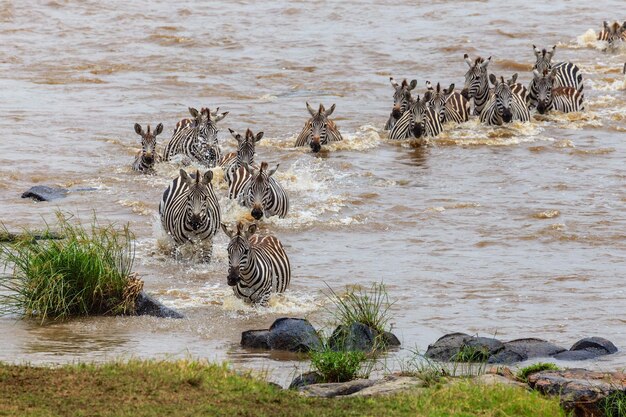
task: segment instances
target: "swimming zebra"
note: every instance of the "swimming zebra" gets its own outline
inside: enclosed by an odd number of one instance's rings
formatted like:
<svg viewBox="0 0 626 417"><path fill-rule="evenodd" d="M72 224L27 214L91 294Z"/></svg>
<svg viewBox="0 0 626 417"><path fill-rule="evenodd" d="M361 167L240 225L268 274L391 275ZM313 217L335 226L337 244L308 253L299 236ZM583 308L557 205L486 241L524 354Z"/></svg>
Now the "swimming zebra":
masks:
<svg viewBox="0 0 626 417"><path fill-rule="evenodd" d="M491 56L485 60L478 56L473 63L470 59L468 55L464 53L464 59L469 68L465 75L465 82L464 87L461 93L468 101L473 99L474 103L474 109L472 114L479 116L483 110L489 98L490 89L489 85L487 68L491 60Z"/></svg>
<svg viewBox="0 0 626 417"><path fill-rule="evenodd" d="M305 124L304 128L296 140L295 147L309 145L312 151L316 153L320 151L322 145L332 142L341 141L342 137L334 122L328 119L335 109L335 103L327 111L321 103L317 112L307 102L306 106L312 117Z"/></svg>
<svg viewBox="0 0 626 417"><path fill-rule="evenodd" d="M579 67L572 63L568 62L561 62L554 64L551 61L555 53L556 45L553 46L551 52L544 49L540 50L533 44L533 50L536 57L536 62L533 67L533 70L537 70L541 75L546 71L556 70L556 74L554 87L572 87L582 93L584 88L582 75ZM528 102L531 109L537 107L537 91L534 76L528 88L529 94Z"/></svg>
<svg viewBox="0 0 626 417"><path fill-rule="evenodd" d="M609 25L608 21L603 21L603 29L599 33L597 39L601 41L606 41L608 44L608 49L612 50L617 48L621 42L626 42L626 21L621 24L616 21Z"/></svg>
<svg viewBox="0 0 626 417"><path fill-rule="evenodd" d="M214 174L209 170L203 175L196 171L195 178L189 175L185 170L181 169L178 177L174 179L163 194L159 207L159 212L162 226L178 247L188 242L205 244L207 250L203 256L204 260L208 262L211 257L211 240L217 232L221 218L219 204L211 183Z"/></svg>
<svg viewBox="0 0 626 417"><path fill-rule="evenodd" d="M431 98L431 92L427 91L422 100L418 95L416 100L407 111L403 114L389 134L389 139L399 140L413 138L420 138L433 136L437 136L443 129L439 116L432 107L428 105Z"/></svg>
<svg viewBox="0 0 626 417"><path fill-rule="evenodd" d="M285 291L290 283L291 269L289 260L279 239L271 235L260 236L256 234L257 228L256 224L251 224L245 231L242 223L238 223L236 232L230 231L226 225L222 223L222 228L225 234L231 239L228 246L229 266L227 282L233 289L235 296L247 303L255 305L267 306L272 293L281 293Z"/></svg>
<svg viewBox="0 0 626 417"><path fill-rule="evenodd" d="M566 113L584 110L583 99L583 93L571 87L554 87L556 79L556 68L551 71L544 71L544 74L540 74L537 70L533 70L534 79L537 90L537 102L538 100L537 110L541 115L551 110L556 110Z"/></svg>
<svg viewBox="0 0 626 417"><path fill-rule="evenodd" d="M521 96L511 91L516 79L516 76L506 82L502 76L499 82L494 74L490 74L489 79L494 86L489 100L486 104L480 116L480 121L489 125L501 125L515 120L525 122L530 121L530 113L525 101Z"/></svg>
<svg viewBox="0 0 626 417"><path fill-rule="evenodd" d="M410 85L405 78L400 85L390 76L390 81L395 91L393 96L394 100L394 104L390 115L385 125L384 130L391 130L397 121L413 102L411 95L411 91L417 86L417 80L411 80Z"/></svg>
<svg viewBox="0 0 626 417"><path fill-rule="evenodd" d="M232 152L225 155L220 159L219 164L222 167L227 183L230 184L232 180L232 173L245 163L251 166L254 164L255 146L263 137L264 133L260 132L255 136L251 130L247 129L244 136L229 128L230 133L238 141L238 148L236 152Z"/></svg>
<svg viewBox="0 0 626 417"><path fill-rule="evenodd" d="M455 84L451 84L448 89L441 89L439 82L434 90L432 85L428 80L426 84L428 90L432 92L429 104L439 116L441 124L451 121L458 123L462 123L469 120L469 101L459 93L454 91Z"/></svg>
<svg viewBox="0 0 626 417"><path fill-rule="evenodd" d="M229 186L229 198L234 199L239 199L242 204L251 209L251 216L259 221L263 216L270 217L277 214L279 218L283 218L287 215L289 208L289 200L286 191L272 176L277 171L279 164L274 168L269 170L267 162L262 162L259 169L250 166L245 163L232 173L232 181Z"/></svg>
<svg viewBox="0 0 626 417"><path fill-rule="evenodd" d="M218 115L217 111L212 114L208 108L202 108L200 112L193 108L189 108L189 112L193 117L193 119L184 119L178 122L171 138L164 151L163 158L166 161L170 160L175 154L182 154L190 158L194 159L210 168L215 167L221 155L217 138L218 128L217 130L216 123L223 119L229 112L225 112Z"/></svg>
<svg viewBox="0 0 626 417"><path fill-rule="evenodd" d="M141 126L137 122L134 126L135 132L142 137L142 149L138 152L132 165L132 170L149 173L154 171L154 166L155 162L160 162L160 157L156 152L156 137L163 131L163 126L160 122L153 133L149 125L148 124L145 133Z"/></svg>

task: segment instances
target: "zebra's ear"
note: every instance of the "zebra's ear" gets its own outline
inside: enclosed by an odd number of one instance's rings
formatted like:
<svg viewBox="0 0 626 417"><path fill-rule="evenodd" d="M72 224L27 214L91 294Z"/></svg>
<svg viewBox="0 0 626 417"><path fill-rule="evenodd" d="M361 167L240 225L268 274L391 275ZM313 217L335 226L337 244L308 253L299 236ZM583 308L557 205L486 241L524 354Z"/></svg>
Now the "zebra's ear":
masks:
<svg viewBox="0 0 626 417"><path fill-rule="evenodd" d="M514 73L508 83L511 86L516 83L516 82L518 75L517 73Z"/></svg>
<svg viewBox="0 0 626 417"><path fill-rule="evenodd" d="M433 88L432 84L428 79L425 83L426 89L429 90L433 90Z"/></svg>
<svg viewBox="0 0 626 417"><path fill-rule="evenodd" d="M489 81L495 86L497 83L497 78L494 74L490 74L489 77Z"/></svg>
<svg viewBox="0 0 626 417"><path fill-rule="evenodd" d="M411 80L409 87L409 90L413 90L416 86L417 84L417 80L413 79L415 80Z"/></svg>
<svg viewBox="0 0 626 417"><path fill-rule="evenodd" d="M533 43L532 47L533 45L533 51L535 55L538 58L541 54L541 52Z"/></svg>
<svg viewBox="0 0 626 417"><path fill-rule="evenodd" d="M268 171L267 172L268 177L270 177L276 172L279 167L280 164L277 164L276 167Z"/></svg>
<svg viewBox="0 0 626 417"><path fill-rule="evenodd" d="M464 60L470 68L473 66L472 61L470 59L468 54L464 54Z"/></svg>
<svg viewBox="0 0 626 417"><path fill-rule="evenodd" d="M259 142L263 137L264 136L264 132L258 132L255 138L255 142Z"/></svg>
<svg viewBox="0 0 626 417"><path fill-rule="evenodd" d="M456 84L452 83L447 90L444 90L444 93L447 95L451 94L454 90L455 89L455 85Z"/></svg>
<svg viewBox="0 0 626 417"><path fill-rule="evenodd" d="M232 136L239 142L240 142L242 138L240 134L232 129L228 128L230 129L228 129Z"/></svg>
<svg viewBox="0 0 626 417"><path fill-rule="evenodd" d="M609 25L608 21L604 21L603 23L603 27L605 31L609 31Z"/></svg>
<svg viewBox="0 0 626 417"><path fill-rule="evenodd" d="M330 116L334 111L335 109L336 104L334 104L329 108L331 109L326 110L324 114L325 114L326 117Z"/></svg>
<svg viewBox="0 0 626 417"><path fill-rule="evenodd" d="M251 236L256 233L257 229L257 224L255 223L251 223L248 228L247 233L246 232L247 237Z"/></svg>
<svg viewBox="0 0 626 417"><path fill-rule="evenodd" d="M185 170L181 168L179 172L179 175L183 182L189 185L193 183L193 180Z"/></svg>
<svg viewBox="0 0 626 417"><path fill-rule="evenodd" d="M159 123L156 128L154 134L154 136L156 136L163 132L163 127L162 123Z"/></svg>
<svg viewBox="0 0 626 417"><path fill-rule="evenodd" d="M223 112L215 117L214 122L216 123L220 121L226 117L229 113L230 112Z"/></svg>
<svg viewBox="0 0 626 417"><path fill-rule="evenodd" d="M203 178L203 183L206 183L204 184L209 185L211 182L213 178L213 171L209 169L204 175Z"/></svg>
<svg viewBox="0 0 626 417"><path fill-rule="evenodd" d="M541 78L541 76L539 72L537 72L539 71L535 69L534 71L533 69L533 74L534 78Z"/></svg>
<svg viewBox="0 0 626 417"><path fill-rule="evenodd" d="M234 234L230 229L229 231L228 225L222 222L220 224L223 232L230 238L232 238Z"/></svg>
<svg viewBox="0 0 626 417"><path fill-rule="evenodd" d="M188 109L191 116L195 118L197 118L199 114L199 111L198 113L197 109L189 107Z"/></svg>
<svg viewBox="0 0 626 417"><path fill-rule="evenodd" d="M317 113L309 104L310 103L306 102L306 106L308 111L309 111L310 115L314 117Z"/></svg>
<svg viewBox="0 0 626 417"><path fill-rule="evenodd" d="M390 82L393 87L397 89L399 86L399 84L395 81L393 77L390 77Z"/></svg>
<svg viewBox="0 0 626 417"><path fill-rule="evenodd" d="M142 130L141 126L137 123L135 123L134 128L135 132L140 135L142 134Z"/></svg>
<svg viewBox="0 0 626 417"><path fill-rule="evenodd" d="M551 59L552 59L554 55L556 47L556 45L555 45L551 48L553 49L549 52L550 58Z"/></svg>

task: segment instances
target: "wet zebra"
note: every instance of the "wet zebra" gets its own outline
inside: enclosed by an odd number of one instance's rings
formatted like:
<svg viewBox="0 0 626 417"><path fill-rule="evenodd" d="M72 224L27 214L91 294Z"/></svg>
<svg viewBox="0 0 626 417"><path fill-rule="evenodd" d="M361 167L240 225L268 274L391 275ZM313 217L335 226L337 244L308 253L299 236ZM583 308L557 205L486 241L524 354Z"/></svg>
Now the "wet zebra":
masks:
<svg viewBox="0 0 626 417"><path fill-rule="evenodd" d="M516 76L506 82L502 76L499 82L494 74L490 74L489 79L494 87L489 100L485 106L480 116L480 121L489 125L501 125L515 120L525 122L530 121L530 114L526 103L521 96L512 91L512 86L515 84Z"/></svg>
<svg viewBox="0 0 626 417"><path fill-rule="evenodd" d="M551 110L556 110L566 113L584 110L583 99L583 93L571 87L555 87L556 75L556 71L554 68L551 72L545 71L542 75L536 70L533 71L534 79L537 90L537 110L541 115Z"/></svg>
<svg viewBox="0 0 626 417"><path fill-rule="evenodd" d="M418 95L416 100L407 111L403 114L389 134L389 139L399 140L413 138L420 138L433 136L437 136L443 129L439 116L432 107L428 105L431 98L431 92L427 91L422 100Z"/></svg>
<svg viewBox="0 0 626 417"><path fill-rule="evenodd" d="M256 135L249 129L246 130L245 136L244 136L229 128L230 133L238 141L238 148L236 152L232 152L221 157L219 164L224 171L224 174L228 184L230 184L232 180L232 173L244 164L244 163L253 166L254 162L255 148L256 143L260 141L263 137L264 133L260 132Z"/></svg>
<svg viewBox="0 0 626 417"><path fill-rule="evenodd" d="M289 209L289 200L286 191L272 176L277 170L280 164L277 164L275 168L268 170L268 163L263 161L258 169L245 164L233 172L228 194L230 199L238 199L245 206L251 209L251 216L259 221L263 216L268 217L276 215L283 219L287 214Z"/></svg>
<svg viewBox="0 0 626 417"><path fill-rule="evenodd" d="M235 296L247 303L255 305L267 306L272 293L281 293L285 291L290 283L291 269L289 260L279 239L271 235L262 236L256 233L258 227L252 223L246 230L242 223L238 223L236 232L230 231L226 225L222 224L223 231L231 239L228 246L229 266L227 282L233 289Z"/></svg>
<svg viewBox="0 0 626 417"><path fill-rule="evenodd" d="M473 63L467 54L464 54L464 59L469 68L465 75L465 82L464 87L461 93L468 101L473 99L474 105L473 115L480 115L489 99L490 91L487 68L491 60L491 56L484 60L480 57L477 57Z"/></svg>
<svg viewBox="0 0 626 417"><path fill-rule="evenodd" d="M604 20L603 25L603 29L599 33L597 39L601 41L606 41L608 44L608 49L613 50L617 48L622 42L626 42L626 21L621 24L616 21L611 24Z"/></svg>
<svg viewBox="0 0 626 417"><path fill-rule="evenodd" d="M148 124L145 133L141 126L137 122L134 126L135 132L142 137L142 149L138 152L132 165L132 170L148 173L153 172L155 162L160 162L160 157L156 152L156 137L163 131L163 126L160 122L152 133L149 125Z"/></svg>
<svg viewBox="0 0 626 417"><path fill-rule="evenodd" d="M196 170L195 177L190 176L185 170L181 169L178 177L174 179L163 194L159 207L159 211L162 227L172 238L177 246L190 242L207 244L208 249L204 255L204 260L209 262L211 255L211 240L217 232L221 218L219 204L211 183L214 174L209 169L203 176Z"/></svg>
<svg viewBox="0 0 626 417"><path fill-rule="evenodd" d="M579 67L572 63L568 62L561 62L554 64L551 62L555 52L556 46L555 44L549 52L545 49L540 50L533 44L533 50L536 58L536 62L533 67L533 70L537 70L541 75L546 71L556 70L555 82L554 87L572 87L582 93L584 88L582 75ZM537 91L534 76L528 88L529 94L528 102L531 109L537 107Z"/></svg>
<svg viewBox="0 0 626 417"><path fill-rule="evenodd" d="M341 141L342 137L335 123L328 118L333 112L335 108L335 103L327 111L321 103L317 112L307 102L306 106L312 117L305 124L295 143L294 147L299 147L309 145L312 151L316 153L320 151L322 145L332 142Z"/></svg>
<svg viewBox="0 0 626 417"><path fill-rule="evenodd" d="M458 123L462 123L469 120L469 101L459 93L454 91L455 85L451 84L448 89L442 89L438 82L436 88L432 88L432 84L427 80L426 85L428 90L432 92L429 104L439 116L441 123L445 123L450 121Z"/></svg>
<svg viewBox="0 0 626 417"><path fill-rule="evenodd" d="M196 160L210 168L215 167L221 155L218 143L217 136L218 130L215 124L227 116L228 112L221 113L215 112L211 113L208 108L202 108L200 112L193 108L189 108L189 112L193 117L193 119L184 119L178 122L171 138L164 151L163 159L167 161L171 159L174 155L181 154Z"/></svg>
<svg viewBox="0 0 626 417"><path fill-rule="evenodd" d="M394 127L396 122L409 107L412 104L413 100L411 96L411 91L417 86L417 80L411 80L410 85L405 78L400 85L391 76L390 78L391 84L395 90L393 97L394 99L394 104L390 115L385 125L384 130L390 130Z"/></svg>

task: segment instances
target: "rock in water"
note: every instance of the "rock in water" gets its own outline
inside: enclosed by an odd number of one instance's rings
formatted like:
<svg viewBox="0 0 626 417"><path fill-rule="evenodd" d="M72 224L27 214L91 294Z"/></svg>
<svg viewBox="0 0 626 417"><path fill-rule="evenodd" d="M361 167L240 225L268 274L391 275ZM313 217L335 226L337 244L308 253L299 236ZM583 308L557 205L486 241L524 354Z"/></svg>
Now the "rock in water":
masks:
<svg viewBox="0 0 626 417"><path fill-rule="evenodd" d="M59 187L41 186L32 187L21 195L22 198L31 198L37 201L50 201L66 197L69 191L68 189Z"/></svg>
<svg viewBox="0 0 626 417"><path fill-rule="evenodd" d="M507 342L504 343L504 349L489 358L488 363L508 363L526 360L528 359L542 357L551 357L566 350L566 349L541 339L535 338L526 338L522 339L518 339Z"/></svg>
<svg viewBox="0 0 626 417"><path fill-rule="evenodd" d="M322 347L322 343L317 333L312 325L307 320L295 318L278 318L271 326L269 330L268 341L270 349L285 350L293 352L306 352L312 350L317 350Z"/></svg>
<svg viewBox="0 0 626 417"><path fill-rule="evenodd" d="M165 318L178 318L176 319L184 318L184 316L178 312L172 309L165 306L158 301L154 298L142 291L139 295L136 301L136 315L147 315Z"/></svg>

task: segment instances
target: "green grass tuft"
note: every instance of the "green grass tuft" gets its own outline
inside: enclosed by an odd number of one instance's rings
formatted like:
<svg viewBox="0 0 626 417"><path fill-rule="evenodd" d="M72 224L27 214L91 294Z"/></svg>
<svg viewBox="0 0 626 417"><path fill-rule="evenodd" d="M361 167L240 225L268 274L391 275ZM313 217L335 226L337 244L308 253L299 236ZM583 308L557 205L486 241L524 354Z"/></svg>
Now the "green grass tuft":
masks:
<svg viewBox="0 0 626 417"><path fill-rule="evenodd" d="M310 351L311 367L322 375L324 382L346 382L356 378L358 376L363 364L367 359L365 353L360 351L335 351L329 348L325 348L319 351Z"/></svg>
<svg viewBox="0 0 626 417"><path fill-rule="evenodd" d="M609 395L602 400L601 405L601 409L605 417L626 417L626 392L622 391L615 391Z"/></svg>
<svg viewBox="0 0 626 417"><path fill-rule="evenodd" d="M20 239L9 245L0 245L0 260L4 265L4 270L12 268L12 274L3 276L0 280L0 288L6 291L0 298L2 312L20 314L26 317L35 317L44 321L48 319L64 319L79 315L102 314L120 314L132 312L136 296L141 289L142 282L130 275L134 259L134 237L127 226L119 229L110 224L100 225L94 215L91 226L87 228L72 220L72 216L57 212L57 225L54 233L63 236L63 239L40 241L34 239L32 233L25 232ZM52 233L49 229L43 233Z"/></svg>
<svg viewBox="0 0 626 417"><path fill-rule="evenodd" d="M516 376L518 379L524 382L527 382L530 375L541 371L552 370L561 370L558 366L552 363L538 362L538 363L530 365L520 369L517 373Z"/></svg>

